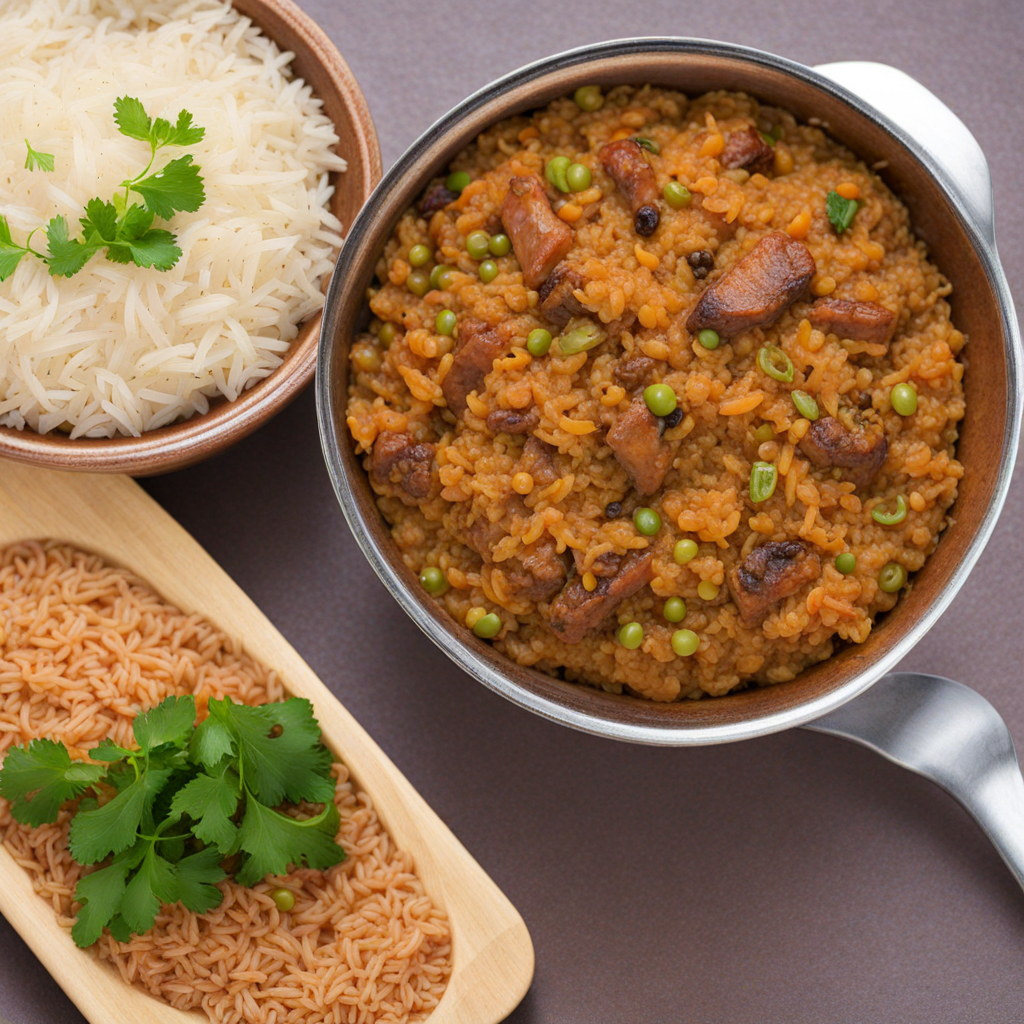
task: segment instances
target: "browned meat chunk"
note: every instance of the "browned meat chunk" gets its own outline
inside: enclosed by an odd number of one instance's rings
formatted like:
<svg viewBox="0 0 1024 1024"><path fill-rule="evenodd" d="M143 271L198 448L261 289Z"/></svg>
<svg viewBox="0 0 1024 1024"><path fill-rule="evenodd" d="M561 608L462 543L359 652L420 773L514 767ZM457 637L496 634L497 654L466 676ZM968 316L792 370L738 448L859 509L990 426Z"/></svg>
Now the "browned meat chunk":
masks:
<svg viewBox="0 0 1024 1024"><path fill-rule="evenodd" d="M659 489L672 462L672 448L661 439L658 419L651 413L641 395L636 397L625 412L621 414L606 436L606 443L612 450L617 460L630 477L638 493L645 495L653 493Z"/></svg>
<svg viewBox="0 0 1024 1024"><path fill-rule="evenodd" d="M816 467L824 469L840 468L844 479L854 483L859 488L868 487L884 464L888 455L889 443L884 433L847 430L845 426L834 418L827 416L812 423L807 433L800 443L801 450Z"/></svg>
<svg viewBox="0 0 1024 1024"><path fill-rule="evenodd" d="M565 559L557 553L555 541L547 535L526 549L526 553L519 558L509 560L506 576L512 595L520 600L535 602L548 600L563 587L567 574Z"/></svg>
<svg viewBox="0 0 1024 1024"><path fill-rule="evenodd" d="M730 338L749 328L769 325L779 318L790 304L805 293L816 270L813 257L806 246L783 232L772 232L761 239L752 250L705 290L687 320L687 328L693 335L703 329L713 329L723 337Z"/></svg>
<svg viewBox="0 0 1024 1024"><path fill-rule="evenodd" d="M503 433L512 434L531 434L539 422L539 413L534 406L526 410L504 409L495 409L488 414L486 422L488 430L493 434Z"/></svg>
<svg viewBox="0 0 1024 1024"><path fill-rule="evenodd" d="M554 449L538 438L531 436L525 442L521 456L515 468L515 472L527 472L533 477L535 484L542 487L550 485L560 478L560 473L554 461L553 455Z"/></svg>
<svg viewBox="0 0 1024 1024"><path fill-rule="evenodd" d="M443 183L437 183L428 189L421 200L418 208L421 215L429 215L453 202L458 198L458 194L449 190Z"/></svg>
<svg viewBox="0 0 1024 1024"><path fill-rule="evenodd" d="M378 435L373 448L371 460L371 476L378 485L393 485L397 490L397 495L405 504L415 505L418 499L428 497L432 484L432 469L436 445L417 442L409 433L385 432Z"/></svg>
<svg viewBox="0 0 1024 1024"><path fill-rule="evenodd" d="M638 355L618 364L613 371L614 378L620 385L628 390L633 390L646 382L655 367L655 361L649 357Z"/></svg>
<svg viewBox="0 0 1024 1024"><path fill-rule="evenodd" d="M535 176L512 178L501 209L501 218L523 272L524 280L529 288L537 288L567 254L572 245L573 235L568 225L556 216L540 182Z"/></svg>
<svg viewBox="0 0 1024 1024"><path fill-rule="evenodd" d="M482 390L486 376L493 369L493 361L505 353L508 346L502 334L482 321L469 318L463 321L459 328L459 338L452 364L442 383L442 390L448 407L459 416L467 409L466 397L472 392Z"/></svg>
<svg viewBox="0 0 1024 1024"><path fill-rule="evenodd" d="M574 291L582 288L585 282L581 274L570 266L561 262L539 288L540 312L549 322L561 328L573 317L584 315L587 311L574 295Z"/></svg>
<svg viewBox="0 0 1024 1024"><path fill-rule="evenodd" d="M606 552L594 559L588 569L584 569L586 553L578 549L572 549L572 553L577 572L582 574L586 571L592 572L596 577L601 578L614 576L618 571L622 561L620 556L611 551Z"/></svg>
<svg viewBox="0 0 1024 1024"><path fill-rule="evenodd" d="M746 169L753 173L764 172L772 167L774 160L774 151L763 139L760 132L754 126L730 134L720 158L722 165L728 169Z"/></svg>
<svg viewBox="0 0 1024 1024"><path fill-rule="evenodd" d="M728 581L733 600L747 625L755 625L763 620L773 605L795 593L821 575L820 557L801 542L795 541L772 542L756 547L741 565L729 570Z"/></svg>
<svg viewBox="0 0 1024 1024"><path fill-rule="evenodd" d="M886 308L873 302L864 302L833 298L822 298L813 304L808 317L813 326L821 331L852 340L887 345L891 339L896 325L896 315Z"/></svg>
<svg viewBox="0 0 1024 1024"><path fill-rule="evenodd" d="M660 214L657 205L658 191L654 171L644 155L643 149L634 139L623 139L603 145L598 155L606 172L615 180L617 186L629 203L634 217L634 231L645 238L655 231L660 220Z"/></svg>
<svg viewBox="0 0 1024 1024"><path fill-rule="evenodd" d="M636 593L649 583L653 576L653 551L649 548L638 552L634 551L624 558L616 575L599 579L594 591L587 591L579 576L570 581L551 604L548 625L566 643L578 643L587 635L600 627L622 601Z"/></svg>

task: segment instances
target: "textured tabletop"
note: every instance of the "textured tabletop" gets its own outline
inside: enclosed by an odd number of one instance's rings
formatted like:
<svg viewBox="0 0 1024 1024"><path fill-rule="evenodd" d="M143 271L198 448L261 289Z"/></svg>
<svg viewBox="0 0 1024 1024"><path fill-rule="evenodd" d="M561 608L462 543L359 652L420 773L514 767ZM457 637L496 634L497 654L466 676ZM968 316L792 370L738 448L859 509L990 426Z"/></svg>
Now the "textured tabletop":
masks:
<svg viewBox="0 0 1024 1024"><path fill-rule="evenodd" d="M573 733L517 709L461 673L407 619L365 563L341 518L320 456L311 391L267 427L217 460L144 485L249 593L424 795L518 907L532 932L538 960L534 986L511 1020L519 1024L743 1024L1017 1022L1024 1020L1024 895L967 815L939 790L858 747L801 730L725 747L683 750L641 748ZM919 79L957 112L977 136L992 166L1001 254L1019 307L1024 305L1024 124L1017 109L1024 84L1024 42L1016 0L822 0L602 3L357 3L353 0L298 0L334 39L362 84L378 128L386 167L438 116L487 81L526 62L582 43L638 34L695 35L752 45L810 64L847 59L888 61ZM1024 472L1019 468L1007 508L982 560L952 606L902 666L951 676L982 691L1005 716L1020 750L1024 747L1024 616L1017 586L1024 567ZM81 1017L4 921L0 921L0 1023L80 1024Z"/></svg>

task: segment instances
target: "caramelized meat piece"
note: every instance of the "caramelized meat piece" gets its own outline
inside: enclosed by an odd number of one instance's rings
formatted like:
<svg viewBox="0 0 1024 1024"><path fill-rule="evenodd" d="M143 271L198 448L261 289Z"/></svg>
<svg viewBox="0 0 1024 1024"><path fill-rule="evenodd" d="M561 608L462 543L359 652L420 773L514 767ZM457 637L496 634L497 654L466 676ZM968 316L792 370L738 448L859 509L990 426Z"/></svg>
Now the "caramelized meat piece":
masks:
<svg viewBox="0 0 1024 1024"><path fill-rule="evenodd" d="M774 151L763 139L760 132L753 126L730 134L720 158L722 165L728 169L748 169L751 173L764 172L772 167L774 160Z"/></svg>
<svg viewBox="0 0 1024 1024"><path fill-rule="evenodd" d="M653 551L649 548L642 551L634 551L624 558L616 575L599 579L594 591L587 591L579 577L572 579L550 605L548 626L566 643L578 643L587 635L600 627L622 601L641 590L653 578Z"/></svg>
<svg viewBox="0 0 1024 1024"><path fill-rule="evenodd" d="M503 433L512 434L531 434L539 422L539 413L534 406L526 410L504 409L495 409L488 414L486 422L488 430L493 434Z"/></svg>
<svg viewBox="0 0 1024 1024"><path fill-rule="evenodd" d="M817 579L821 572L820 558L803 543L798 541L776 542L772 541L754 548L743 563L728 572L728 583L733 599L744 621L751 626L762 621L773 605L795 593L808 583Z"/></svg>
<svg viewBox="0 0 1024 1024"><path fill-rule="evenodd" d="M453 202L458 198L458 194L450 190L442 183L437 183L428 189L421 200L418 208L421 215L429 215Z"/></svg>
<svg viewBox="0 0 1024 1024"><path fill-rule="evenodd" d="M891 339L896 325L896 315L886 308L873 302L864 302L833 298L823 298L813 303L808 317L813 326L821 331L852 340L887 345Z"/></svg>
<svg viewBox="0 0 1024 1024"><path fill-rule="evenodd" d="M582 575L585 571L589 571L599 578L611 577L617 573L621 564L622 558L610 550L594 559L588 569L584 568L586 553L578 549L572 549L572 554L577 572Z"/></svg>
<svg viewBox="0 0 1024 1024"><path fill-rule="evenodd" d="M651 412L640 394L632 402L628 409L620 415L606 437L606 443L612 450L617 460L630 477L637 491L642 495L652 494L659 489L672 462L672 448L661 439L658 419Z"/></svg>
<svg viewBox="0 0 1024 1024"><path fill-rule="evenodd" d="M585 282L581 274L575 269L563 262L556 267L539 288L540 312L549 322L561 328L573 317L584 315L587 311L574 295L574 291L582 288Z"/></svg>
<svg viewBox="0 0 1024 1024"><path fill-rule="evenodd" d="M646 382L655 367L655 360L640 354L632 357L624 362L620 362L613 371L613 375L617 383L628 390L633 390Z"/></svg>
<svg viewBox="0 0 1024 1024"><path fill-rule="evenodd" d="M415 505L418 499L428 497L432 484L432 469L436 447L434 444L417 442L409 433L385 432L378 435L372 451L370 475L378 485L393 485L397 490L397 495L405 504Z"/></svg>
<svg viewBox="0 0 1024 1024"><path fill-rule="evenodd" d="M654 170L647 161L642 147L634 139L623 139L603 145L598 155L606 172L615 180L617 186L629 203L634 217L634 231L645 238L655 231L660 220L660 214L657 205L658 192Z"/></svg>
<svg viewBox="0 0 1024 1024"><path fill-rule="evenodd" d="M527 472L532 476L536 486L547 486L559 479L561 475L554 461L553 455L554 449L537 437L531 436L525 442L521 456L515 468L515 472Z"/></svg>
<svg viewBox="0 0 1024 1024"><path fill-rule="evenodd" d="M805 293L816 269L813 257L806 246L783 232L772 232L761 239L748 254L705 290L687 320L687 329L693 334L707 328L715 330L723 337L730 338L749 328L769 325L779 318L790 304Z"/></svg>
<svg viewBox="0 0 1024 1024"><path fill-rule="evenodd" d="M709 250L697 250L688 254L687 261L693 274L694 280L703 280L714 267L714 256Z"/></svg>
<svg viewBox="0 0 1024 1024"><path fill-rule="evenodd" d="M493 369L493 361L504 354L508 347L505 339L499 331L491 328L484 322L471 318L463 321L459 328L459 338L452 364L442 383L442 390L448 407L459 416L467 409L466 397L472 392L482 390L486 376Z"/></svg>
<svg viewBox="0 0 1024 1024"><path fill-rule="evenodd" d="M572 245L573 235L568 225L556 216L540 182L535 176L512 177L501 210L501 218L523 272L524 280L529 288L537 288L567 254Z"/></svg>
<svg viewBox="0 0 1024 1024"><path fill-rule="evenodd" d="M509 588L516 599L533 602L547 601L563 587L567 574L566 564L563 556L558 555L555 542L551 537L545 535L534 544L529 546L521 557L509 560L505 569Z"/></svg>
<svg viewBox="0 0 1024 1024"><path fill-rule="evenodd" d="M859 488L868 487L884 464L888 455L889 443L884 433L850 431L836 419L826 416L812 423L800 444L801 450L816 467L824 469L840 468L844 479L852 482Z"/></svg>

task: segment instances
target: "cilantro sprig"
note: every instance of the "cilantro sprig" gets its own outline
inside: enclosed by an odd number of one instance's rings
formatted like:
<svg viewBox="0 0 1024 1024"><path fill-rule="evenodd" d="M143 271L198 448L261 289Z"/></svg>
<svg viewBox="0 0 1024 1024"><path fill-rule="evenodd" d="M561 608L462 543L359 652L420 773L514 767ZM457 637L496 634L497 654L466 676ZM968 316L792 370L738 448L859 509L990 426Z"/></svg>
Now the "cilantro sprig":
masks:
<svg viewBox="0 0 1024 1024"><path fill-rule="evenodd" d="M826 211L829 219L837 235L840 235L850 227L859 208L859 202L855 199L847 199L835 191L829 191L826 197Z"/></svg>
<svg viewBox="0 0 1024 1024"><path fill-rule="evenodd" d="M182 255L173 232L152 226L156 217L169 221L177 212L196 212L205 200L203 179L191 155L180 156L154 171L157 154L166 146L184 147L196 144L204 138L205 128L193 124L193 115L183 109L174 124L163 118L151 119L139 98L123 96L114 101L114 119L121 134L150 145L150 159L142 173L121 182L124 193L117 192L110 200L92 199L86 205L86 215L80 219L81 236L72 237L65 216L53 216L46 226L33 229L22 244L15 242L7 219L0 215L0 283L12 274L25 256L31 254L47 264L51 275L69 277L80 271L93 256L105 249L107 260L165 271L174 267ZM26 169L54 170L54 156L35 151L27 141ZM46 253L32 246L32 237L44 230L48 244ZM141 204L130 201L133 192L142 198Z"/></svg>
<svg viewBox="0 0 1024 1024"><path fill-rule="evenodd" d="M217 884L231 874L240 885L252 886L268 875L286 873L292 864L325 869L343 861L345 853L335 840L339 821L330 769L331 760L309 702L298 698L253 707L234 703L229 697L209 702L209 715L197 727L194 697L171 697L134 719L133 732L137 748L129 749L105 740L90 751L91 762L73 761L64 744L41 738L9 751L0 773L0 795L10 800L13 818L32 827L55 821L64 802L79 799L69 830L69 851L83 865L104 864L80 880L74 894L81 907L71 935L81 948L97 942L105 926L120 942L151 929L162 904L178 902L199 914L217 907L223 898ZM281 811L282 805L323 804L321 812L302 819Z"/></svg>

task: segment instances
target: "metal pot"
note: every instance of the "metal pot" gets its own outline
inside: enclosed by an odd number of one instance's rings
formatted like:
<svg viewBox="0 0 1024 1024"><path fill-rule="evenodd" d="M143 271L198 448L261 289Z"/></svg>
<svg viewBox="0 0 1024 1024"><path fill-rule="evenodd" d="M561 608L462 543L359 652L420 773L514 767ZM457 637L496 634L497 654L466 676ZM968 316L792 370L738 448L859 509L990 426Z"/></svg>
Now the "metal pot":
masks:
<svg viewBox="0 0 1024 1024"><path fill-rule="evenodd" d="M477 92L431 127L390 170L362 210L345 243L327 300L318 355L317 398L322 444L336 494L357 542L387 588L424 632L468 673L510 700L556 722L612 738L662 745L695 745L744 739L809 722L849 701L891 670L935 623L960 588L992 533L1010 482L1022 417L1022 348L1011 297L996 253L990 175L979 145L959 119L927 90L897 69L874 63L831 64L814 69L743 46L689 39L653 38L609 42L573 50L524 67ZM914 228L953 287L952 302L954 319L967 335L965 384L967 408L957 452L966 469L950 524L937 548L893 611L879 620L865 644L849 646L789 682L715 698L660 704L565 682L513 663L449 618L424 593L393 544L345 425L348 346L366 317L365 292L385 242L398 219L431 179L486 126L592 83L604 85L653 83L696 94L715 89L740 90L793 112L800 120L817 119L829 133L875 168L909 208Z"/></svg>

